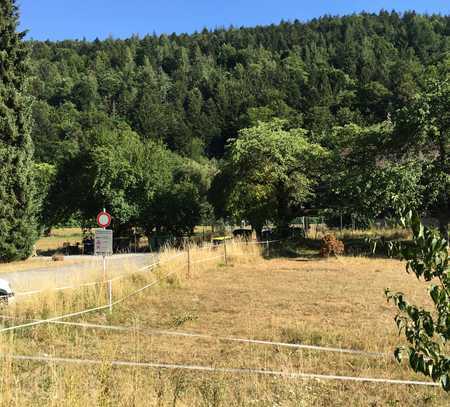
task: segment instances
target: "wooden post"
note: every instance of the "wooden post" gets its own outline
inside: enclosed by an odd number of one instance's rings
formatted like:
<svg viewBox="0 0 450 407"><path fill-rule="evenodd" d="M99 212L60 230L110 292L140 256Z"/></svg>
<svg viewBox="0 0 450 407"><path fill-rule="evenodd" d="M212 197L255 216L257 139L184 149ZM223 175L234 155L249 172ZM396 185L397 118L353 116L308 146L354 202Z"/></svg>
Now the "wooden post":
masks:
<svg viewBox="0 0 450 407"><path fill-rule="evenodd" d="M109 311L111 315L112 313L112 280L109 280L108 283L108 289L109 307Z"/></svg>
<svg viewBox="0 0 450 407"><path fill-rule="evenodd" d="M224 241L224 255L225 265L228 265L227 252L227 247L226 242L227 240L225 236Z"/></svg>
<svg viewBox="0 0 450 407"><path fill-rule="evenodd" d="M188 261L187 266L188 264L187 274L187 278L190 279L191 275L191 269L190 252L190 245L188 241L187 247L187 251Z"/></svg>
<svg viewBox="0 0 450 407"><path fill-rule="evenodd" d="M266 241L267 249L267 255L269 258L270 254L270 245L269 240Z"/></svg>
<svg viewBox="0 0 450 407"><path fill-rule="evenodd" d="M103 278L105 282L106 280L106 256L107 255L103 254Z"/></svg>

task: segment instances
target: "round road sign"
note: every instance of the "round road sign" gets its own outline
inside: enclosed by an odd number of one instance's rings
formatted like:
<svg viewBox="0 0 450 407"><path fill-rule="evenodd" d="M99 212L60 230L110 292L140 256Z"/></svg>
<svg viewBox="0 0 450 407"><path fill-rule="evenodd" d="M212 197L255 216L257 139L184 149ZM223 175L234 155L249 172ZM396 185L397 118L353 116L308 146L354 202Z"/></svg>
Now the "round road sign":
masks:
<svg viewBox="0 0 450 407"><path fill-rule="evenodd" d="M101 211L97 216L97 222L100 227L104 228L108 227L111 223L111 216L108 212L104 211Z"/></svg>

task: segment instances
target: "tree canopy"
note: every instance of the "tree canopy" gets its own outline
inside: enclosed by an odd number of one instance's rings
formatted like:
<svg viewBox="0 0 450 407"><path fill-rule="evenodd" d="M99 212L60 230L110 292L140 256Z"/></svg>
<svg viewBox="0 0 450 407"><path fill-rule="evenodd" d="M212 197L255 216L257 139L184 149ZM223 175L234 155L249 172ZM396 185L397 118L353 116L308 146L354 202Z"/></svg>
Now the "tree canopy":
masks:
<svg viewBox="0 0 450 407"><path fill-rule="evenodd" d="M305 130L301 129L284 130L282 121L277 120L267 123L261 123L253 127L241 130L237 139L230 144L224 174L228 177L229 187L226 207L235 219L247 219L257 231L261 232L263 226L270 222L277 224L282 228L286 228L294 218L302 213L302 209L310 202L314 195L314 188L318 182L321 165L327 156L326 152L320 145L312 143L307 139Z"/></svg>
<svg viewBox="0 0 450 407"><path fill-rule="evenodd" d="M394 212L393 207L408 202L412 208L437 217L445 224L448 207L448 56L450 49L450 17L381 11L377 14L364 13L340 17L327 16L304 23L295 21L268 26L206 30L192 34L135 36L126 39L47 41L28 41L17 55L28 49L31 54L30 74L18 63L15 70L28 78L27 91L34 97L32 130L37 166L29 165L40 186L36 204L41 209L37 219L47 228L75 217L84 225L92 225L95 213L105 206L113 213L113 227L120 232L139 225L148 234L152 230L176 234L189 233L200 219L211 218L211 208L207 200L214 204L215 217L250 220L258 228L267 221L283 227L304 211L328 209L358 216L364 224Z"/></svg>
<svg viewBox="0 0 450 407"><path fill-rule="evenodd" d="M27 48L23 41L24 34L17 31L18 21L18 12L15 1L1 1L0 6L0 261L6 261L22 259L30 255L37 235L37 208L34 181L33 160L33 146L30 131L30 99L26 94L26 84L28 80Z"/></svg>

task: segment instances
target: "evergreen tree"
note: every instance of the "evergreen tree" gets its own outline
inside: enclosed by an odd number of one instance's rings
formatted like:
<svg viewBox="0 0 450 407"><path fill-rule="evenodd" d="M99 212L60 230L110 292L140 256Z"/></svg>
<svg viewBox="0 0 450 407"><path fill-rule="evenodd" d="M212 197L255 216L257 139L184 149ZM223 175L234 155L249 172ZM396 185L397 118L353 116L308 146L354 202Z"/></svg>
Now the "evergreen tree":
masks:
<svg viewBox="0 0 450 407"><path fill-rule="evenodd" d="M22 41L24 33L17 32L18 20L18 11L15 0L1 0L0 5L0 261L7 261L25 258L31 254L36 235L34 188L34 177L32 161L33 149L30 132L30 98L24 94L27 74L27 48Z"/></svg>

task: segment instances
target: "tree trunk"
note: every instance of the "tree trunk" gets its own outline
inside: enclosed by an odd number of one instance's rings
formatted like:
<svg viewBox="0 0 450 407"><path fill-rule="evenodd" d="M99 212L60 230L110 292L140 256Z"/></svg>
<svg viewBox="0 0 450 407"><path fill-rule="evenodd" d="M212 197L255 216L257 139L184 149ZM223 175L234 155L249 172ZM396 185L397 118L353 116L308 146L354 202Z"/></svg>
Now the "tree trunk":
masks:
<svg viewBox="0 0 450 407"><path fill-rule="evenodd" d="M255 230L257 240L260 241L262 241L262 230L264 228L260 225L257 225L253 226L253 228L254 232Z"/></svg>

